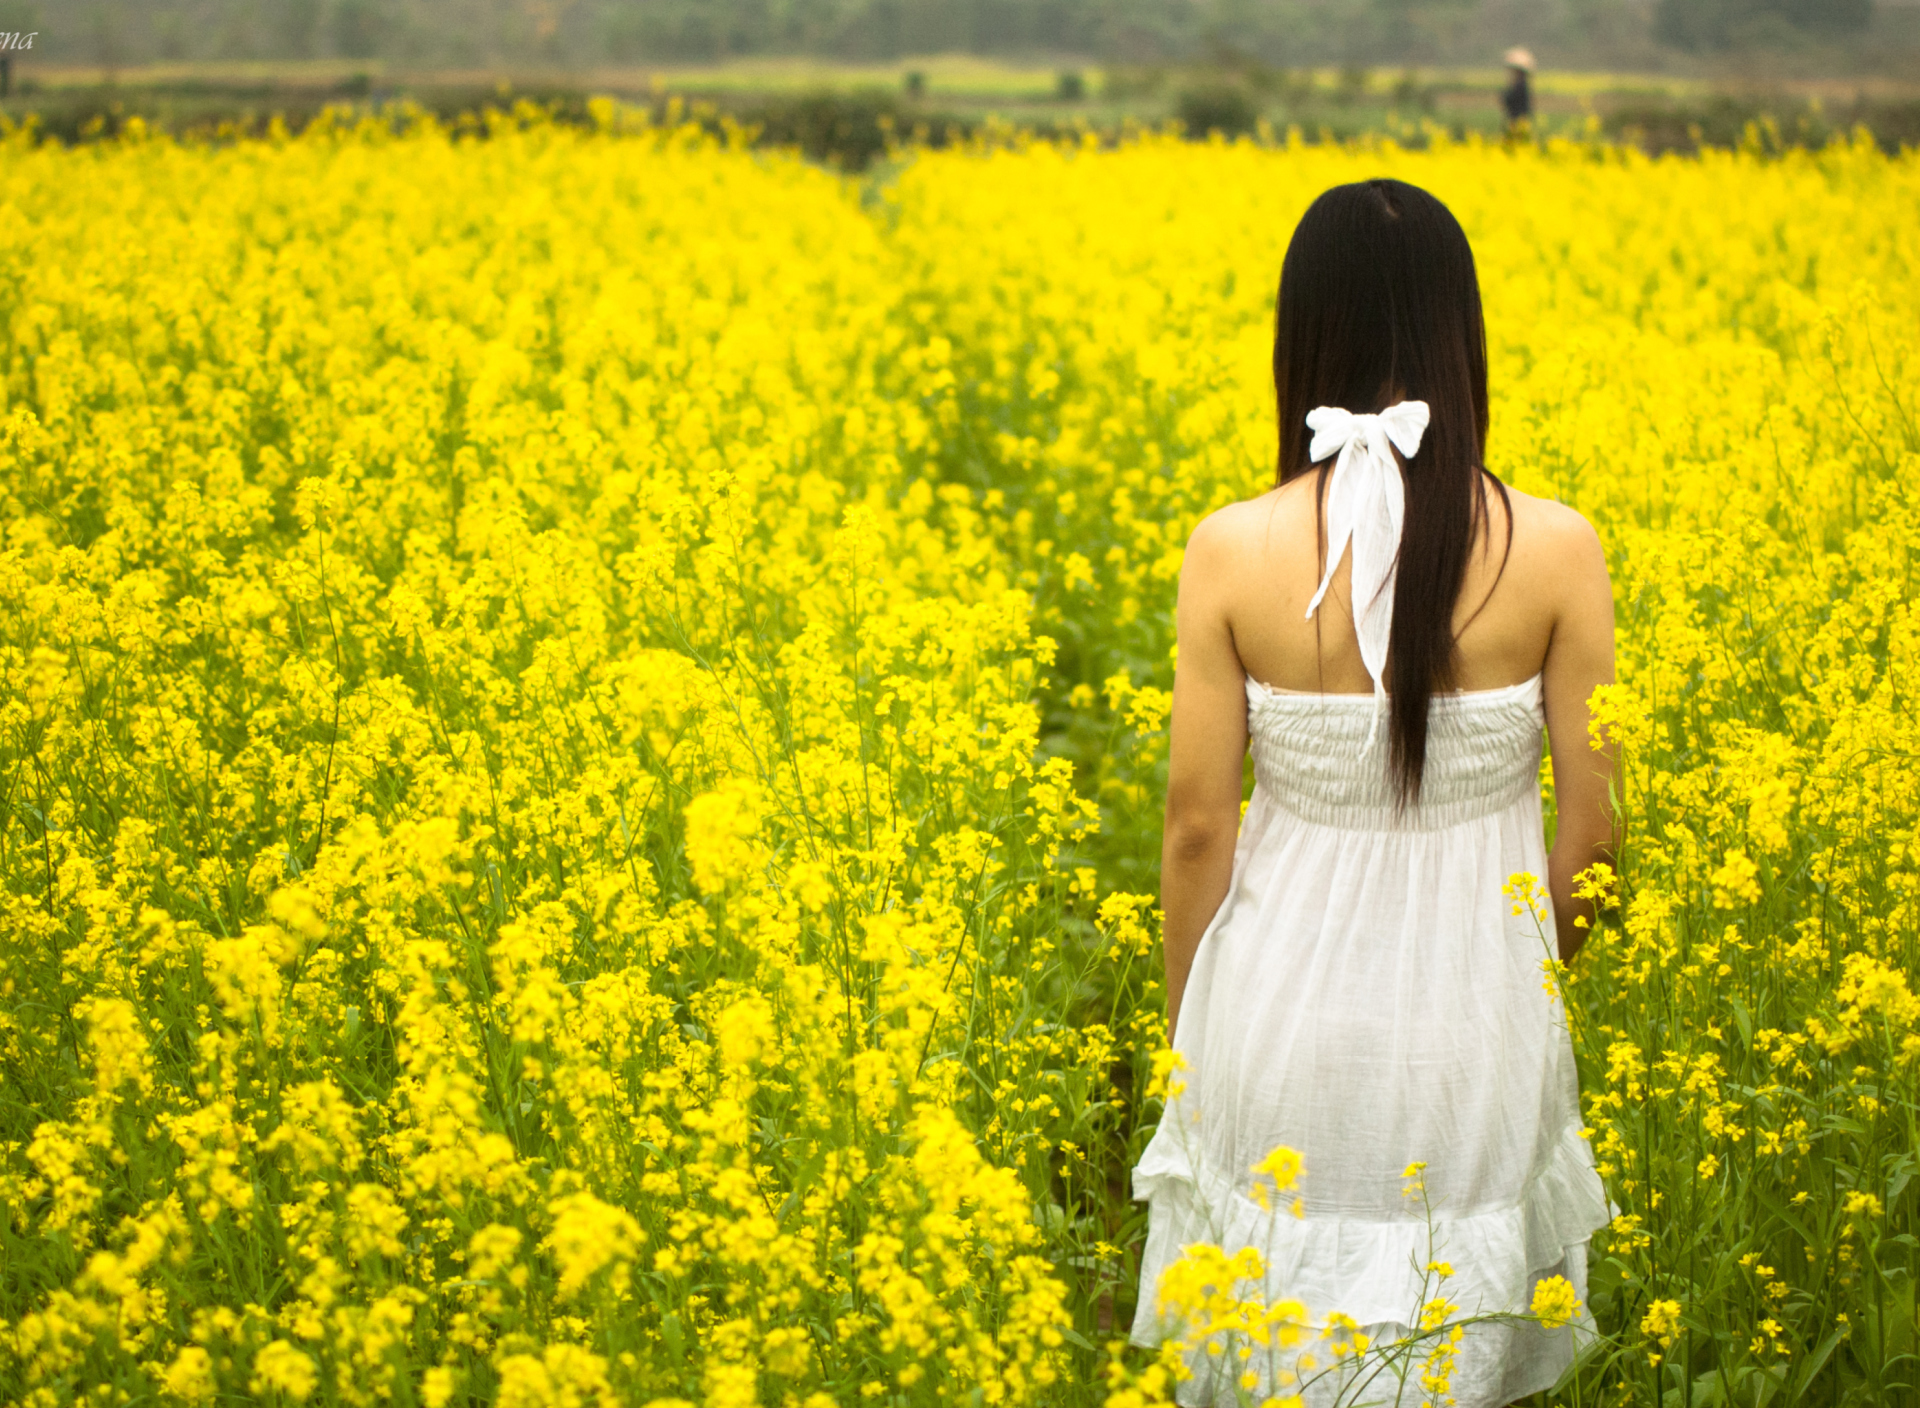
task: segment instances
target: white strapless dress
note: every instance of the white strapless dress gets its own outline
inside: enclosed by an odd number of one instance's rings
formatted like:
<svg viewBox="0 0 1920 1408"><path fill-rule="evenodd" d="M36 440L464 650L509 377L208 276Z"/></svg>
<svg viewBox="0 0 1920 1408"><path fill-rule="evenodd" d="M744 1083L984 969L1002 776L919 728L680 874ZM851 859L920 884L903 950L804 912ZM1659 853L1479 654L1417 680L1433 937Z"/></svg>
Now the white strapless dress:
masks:
<svg viewBox="0 0 1920 1408"><path fill-rule="evenodd" d="M1184 996L1176 1044L1188 1068L1133 1176L1135 1197L1151 1201L1134 1341L1157 1345L1164 1333L1155 1305L1160 1274L1192 1243L1257 1248L1267 1264L1266 1299L1299 1299L1317 1324L1342 1311L1384 1346L1418 1320L1423 1299L1442 1294L1463 1314L1528 1312L1539 1279L1564 1274L1585 1302L1586 1241L1610 1216L1582 1126L1572 1048L1559 1001L1546 990L1542 965L1554 924L1515 914L1502 888L1514 872L1547 873L1538 784L1543 722L1539 677L1515 687L1434 698L1421 803L1398 815L1387 787L1385 719L1369 747L1374 696L1297 694L1248 683L1249 731L1257 785L1242 823L1229 892L1201 940ZM1459 1408L1496 1408L1553 1385L1593 1326L1583 1307L1570 1328L1496 1322L1470 1328L1457 1354L1450 1393ZM1302 1154L1304 1217L1267 1213L1250 1196L1253 1166L1281 1144ZM1252 1400L1301 1390L1271 1383L1259 1365L1195 1352L1181 1404L1235 1403L1231 1380L1250 1367L1263 1374ZM1325 1375L1306 1386L1308 1404L1394 1402L1398 1381ZM1432 1219L1405 1192L1404 1170L1422 1161ZM1451 1264L1450 1279L1425 1281L1430 1259ZM1416 1363L1404 1401L1420 1401Z"/></svg>

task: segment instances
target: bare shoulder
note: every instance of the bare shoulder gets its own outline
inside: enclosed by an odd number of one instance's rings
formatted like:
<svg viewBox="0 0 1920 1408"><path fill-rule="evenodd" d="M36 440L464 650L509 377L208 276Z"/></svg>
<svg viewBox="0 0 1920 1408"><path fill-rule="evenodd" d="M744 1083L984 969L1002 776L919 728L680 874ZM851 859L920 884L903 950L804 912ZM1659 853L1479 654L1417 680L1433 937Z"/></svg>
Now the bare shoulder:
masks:
<svg viewBox="0 0 1920 1408"><path fill-rule="evenodd" d="M1605 554L1599 536L1589 521L1576 510L1557 501L1525 493L1509 486L1506 491L1513 519L1513 549L1516 559L1551 567L1554 575L1598 573L1603 579L1606 574Z"/></svg>
<svg viewBox="0 0 1920 1408"><path fill-rule="evenodd" d="M1581 513L1563 503L1508 489L1513 524L1512 551L1505 577L1522 590L1522 598L1532 602L1534 611L1551 623L1555 643L1571 638L1611 641L1613 614L1612 589L1604 550L1597 531Z"/></svg>
<svg viewBox="0 0 1920 1408"><path fill-rule="evenodd" d="M1186 548L1185 563L1206 570L1228 570L1262 555L1296 528L1292 520L1298 516L1300 498L1294 485L1286 485L1250 499L1229 504L1205 516L1193 529ZM1305 504L1312 507L1310 495Z"/></svg>

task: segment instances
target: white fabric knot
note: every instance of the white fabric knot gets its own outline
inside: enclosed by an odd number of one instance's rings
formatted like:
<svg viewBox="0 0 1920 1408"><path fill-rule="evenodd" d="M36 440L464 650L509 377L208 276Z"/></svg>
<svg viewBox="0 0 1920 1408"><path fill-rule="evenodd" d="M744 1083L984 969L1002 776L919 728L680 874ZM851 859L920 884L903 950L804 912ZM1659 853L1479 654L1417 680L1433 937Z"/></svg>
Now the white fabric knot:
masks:
<svg viewBox="0 0 1920 1408"><path fill-rule="evenodd" d="M1352 549L1351 590L1354 622L1362 661L1373 681L1376 705L1386 704L1384 676L1391 629L1397 561L1404 519L1405 486L1392 448L1411 460L1417 453L1430 416L1425 401L1402 401L1377 414L1356 414L1326 405L1309 413L1305 422L1314 433L1309 452L1312 462L1337 454L1325 496L1328 542L1325 573L1305 613L1309 620L1315 614L1349 545ZM1370 751L1377 731L1378 710L1365 747Z"/></svg>

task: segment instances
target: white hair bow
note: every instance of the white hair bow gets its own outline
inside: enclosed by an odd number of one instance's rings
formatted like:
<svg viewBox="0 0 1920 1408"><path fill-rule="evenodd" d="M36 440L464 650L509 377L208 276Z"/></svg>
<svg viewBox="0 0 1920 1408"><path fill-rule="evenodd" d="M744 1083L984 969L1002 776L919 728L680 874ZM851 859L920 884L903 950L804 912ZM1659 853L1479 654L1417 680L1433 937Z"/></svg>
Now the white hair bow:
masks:
<svg viewBox="0 0 1920 1408"><path fill-rule="evenodd" d="M1311 619L1324 598L1347 546L1352 546L1351 592L1354 620L1362 661L1373 681L1376 703L1385 702L1384 676L1393 610L1396 568L1404 518L1404 482L1391 448L1396 447L1409 460L1417 454L1430 414L1425 401L1411 400L1398 403L1377 414L1358 415L1327 405L1310 412L1305 421L1314 434L1310 447L1310 460L1317 462L1337 453L1325 495L1328 545L1325 573L1305 615ZM1367 748L1374 742L1374 729L1369 729Z"/></svg>

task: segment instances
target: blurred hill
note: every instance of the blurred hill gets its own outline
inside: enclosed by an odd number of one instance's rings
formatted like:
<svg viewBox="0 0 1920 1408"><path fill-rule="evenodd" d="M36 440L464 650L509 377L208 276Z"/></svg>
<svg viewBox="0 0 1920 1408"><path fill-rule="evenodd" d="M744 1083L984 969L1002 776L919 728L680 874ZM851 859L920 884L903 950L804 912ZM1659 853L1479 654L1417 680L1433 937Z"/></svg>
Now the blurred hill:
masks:
<svg viewBox="0 0 1920 1408"><path fill-rule="evenodd" d="M1920 0L0 0L0 31L37 31L32 53L14 55L19 64L126 66L175 63L352 59L421 67L528 70L709 62L751 56L804 55L858 62L934 53L1068 57L1109 64L1187 63L1222 59L1280 66L1487 63L1509 44L1529 44L1546 65L1566 69L1912 75L1920 48Z"/></svg>

